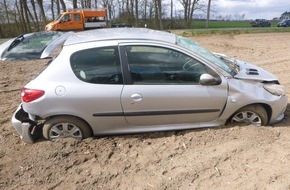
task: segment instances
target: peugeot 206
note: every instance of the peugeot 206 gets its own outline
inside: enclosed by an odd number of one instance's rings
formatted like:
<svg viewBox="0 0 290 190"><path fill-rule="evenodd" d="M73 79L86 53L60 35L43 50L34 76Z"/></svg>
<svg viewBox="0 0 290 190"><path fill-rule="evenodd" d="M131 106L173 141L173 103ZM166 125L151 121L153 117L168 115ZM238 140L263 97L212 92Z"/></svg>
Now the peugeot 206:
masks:
<svg viewBox="0 0 290 190"><path fill-rule="evenodd" d="M54 140L67 137L82 139L98 135L121 134L188 129L207 127L217 127L228 123L247 124L260 126L270 125L282 120L288 102L284 88L275 76L263 69L246 62L228 57L222 54L211 53L192 40L172 33L142 28L113 28L84 31L70 35L65 41L62 49L58 56L54 58L45 70L21 89L22 102L13 115L12 124L25 142L32 143L36 140L36 132L40 132L45 139Z"/></svg>

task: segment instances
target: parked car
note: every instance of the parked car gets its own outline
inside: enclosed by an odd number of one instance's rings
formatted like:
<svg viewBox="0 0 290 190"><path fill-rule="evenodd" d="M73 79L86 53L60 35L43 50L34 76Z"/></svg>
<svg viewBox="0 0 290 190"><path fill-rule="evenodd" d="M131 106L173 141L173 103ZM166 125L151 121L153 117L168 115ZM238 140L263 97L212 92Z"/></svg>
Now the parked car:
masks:
<svg viewBox="0 0 290 190"><path fill-rule="evenodd" d="M52 140L67 137L81 139L96 135L135 133L188 129L206 127L215 127L230 123L252 124L257 126L273 124L282 120L288 102L283 87L275 76L261 68L245 62L227 57L221 54L212 54L190 39L170 33L141 28L112 28L80 32L68 37L64 44L61 52L41 74L21 89L22 102L15 112L12 118L12 124L25 142L33 143L35 139L35 131L42 131L44 138Z"/></svg>
<svg viewBox="0 0 290 190"><path fill-rule="evenodd" d="M49 52L53 49L59 45L64 42L67 37L73 33L71 32L66 33L62 32L48 31L43 31L41 32L37 32L25 34L19 36L13 39L7 41L0 45L0 56L1 60L23 60L36 59L47 58L49 55L48 51Z"/></svg>
<svg viewBox="0 0 290 190"><path fill-rule="evenodd" d="M289 27L290 25L290 20L284 20L280 21L277 25L279 27Z"/></svg>
<svg viewBox="0 0 290 190"><path fill-rule="evenodd" d="M112 28L125 27L134 27L130 24L124 23L115 23L111 25Z"/></svg>
<svg viewBox="0 0 290 190"><path fill-rule="evenodd" d="M269 20L263 19L255 19L255 20L251 22L252 27L270 27L271 26L271 22L267 21Z"/></svg>

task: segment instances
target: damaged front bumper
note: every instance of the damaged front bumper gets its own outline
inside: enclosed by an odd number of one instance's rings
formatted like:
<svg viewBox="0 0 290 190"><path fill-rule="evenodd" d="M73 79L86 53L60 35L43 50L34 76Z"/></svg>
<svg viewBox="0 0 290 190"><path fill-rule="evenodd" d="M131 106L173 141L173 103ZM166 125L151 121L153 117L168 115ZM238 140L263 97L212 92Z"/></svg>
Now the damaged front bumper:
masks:
<svg viewBox="0 0 290 190"><path fill-rule="evenodd" d="M29 116L23 109L21 104L20 104L17 109L14 113L11 121L13 126L17 131L23 141L27 143L34 143L35 140L32 134L32 130L35 125L36 127L36 122L32 121L29 117Z"/></svg>

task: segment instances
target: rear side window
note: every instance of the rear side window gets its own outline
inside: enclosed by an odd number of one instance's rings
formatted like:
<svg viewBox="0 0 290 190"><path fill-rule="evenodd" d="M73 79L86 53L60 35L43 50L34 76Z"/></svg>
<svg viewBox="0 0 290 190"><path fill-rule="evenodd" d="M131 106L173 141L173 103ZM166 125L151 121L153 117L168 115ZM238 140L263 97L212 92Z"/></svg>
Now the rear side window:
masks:
<svg viewBox="0 0 290 190"><path fill-rule="evenodd" d="M123 80L117 47L104 47L100 48L96 48L83 50L76 52L71 56L70 61L72 69L75 75L81 80L89 83L100 84L123 84Z"/></svg>

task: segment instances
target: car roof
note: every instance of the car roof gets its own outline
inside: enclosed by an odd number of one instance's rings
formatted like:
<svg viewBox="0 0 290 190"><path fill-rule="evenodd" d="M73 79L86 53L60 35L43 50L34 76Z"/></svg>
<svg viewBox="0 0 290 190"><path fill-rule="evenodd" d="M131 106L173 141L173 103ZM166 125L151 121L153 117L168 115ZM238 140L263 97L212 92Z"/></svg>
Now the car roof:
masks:
<svg viewBox="0 0 290 190"><path fill-rule="evenodd" d="M112 40L147 40L162 41L170 43L176 43L176 35L166 31L161 31L144 28L108 28L104 29L98 29L85 31L81 32L77 32L69 37L67 39L64 45L70 45L82 43L95 41Z"/></svg>

